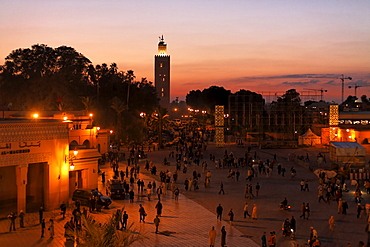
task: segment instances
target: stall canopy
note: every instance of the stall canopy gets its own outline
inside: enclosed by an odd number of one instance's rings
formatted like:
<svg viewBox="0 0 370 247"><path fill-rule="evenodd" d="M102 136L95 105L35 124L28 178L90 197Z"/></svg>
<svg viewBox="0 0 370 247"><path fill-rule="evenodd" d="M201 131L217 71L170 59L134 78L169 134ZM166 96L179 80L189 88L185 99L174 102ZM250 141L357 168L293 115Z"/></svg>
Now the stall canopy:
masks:
<svg viewBox="0 0 370 247"><path fill-rule="evenodd" d="M320 136L319 136L314 133L313 133L311 129L308 129L306 133L301 136L299 136L298 144L300 145L313 146L321 144L321 140Z"/></svg>
<svg viewBox="0 0 370 247"><path fill-rule="evenodd" d="M360 167L364 165L366 160L366 148L362 146L356 142L330 142L329 151L330 154L330 158L332 161L350 164L353 166L358 166Z"/></svg>
<svg viewBox="0 0 370 247"><path fill-rule="evenodd" d="M343 156L347 157L356 156L366 156L366 148L356 142L331 142L331 146L335 149L332 150L334 151L336 156Z"/></svg>

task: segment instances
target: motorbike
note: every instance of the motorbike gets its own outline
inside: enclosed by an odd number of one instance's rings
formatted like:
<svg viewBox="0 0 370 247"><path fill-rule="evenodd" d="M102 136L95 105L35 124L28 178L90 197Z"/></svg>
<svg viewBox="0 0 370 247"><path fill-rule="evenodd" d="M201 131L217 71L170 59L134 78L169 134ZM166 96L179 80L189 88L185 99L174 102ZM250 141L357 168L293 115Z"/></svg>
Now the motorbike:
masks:
<svg viewBox="0 0 370 247"><path fill-rule="evenodd" d="M288 237L292 239L292 241L295 237L295 233L293 229L291 228L286 228L288 229L282 228L283 234L285 237Z"/></svg>
<svg viewBox="0 0 370 247"><path fill-rule="evenodd" d="M283 203L281 202L279 207L280 207L281 210L290 210L291 208L291 206Z"/></svg>

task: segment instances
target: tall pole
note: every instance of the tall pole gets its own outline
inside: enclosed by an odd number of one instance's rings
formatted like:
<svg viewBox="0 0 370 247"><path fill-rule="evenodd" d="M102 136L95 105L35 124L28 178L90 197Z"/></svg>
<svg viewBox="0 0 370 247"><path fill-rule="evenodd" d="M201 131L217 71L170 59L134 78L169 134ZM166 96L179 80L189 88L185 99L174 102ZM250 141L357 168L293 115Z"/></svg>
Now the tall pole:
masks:
<svg viewBox="0 0 370 247"><path fill-rule="evenodd" d="M344 81L345 79L352 80L352 77L344 77L343 73L341 78L340 78L342 82L342 104L344 101Z"/></svg>
<svg viewBox="0 0 370 247"><path fill-rule="evenodd" d="M342 104L344 101L344 76L343 73L341 78L340 78L342 82Z"/></svg>

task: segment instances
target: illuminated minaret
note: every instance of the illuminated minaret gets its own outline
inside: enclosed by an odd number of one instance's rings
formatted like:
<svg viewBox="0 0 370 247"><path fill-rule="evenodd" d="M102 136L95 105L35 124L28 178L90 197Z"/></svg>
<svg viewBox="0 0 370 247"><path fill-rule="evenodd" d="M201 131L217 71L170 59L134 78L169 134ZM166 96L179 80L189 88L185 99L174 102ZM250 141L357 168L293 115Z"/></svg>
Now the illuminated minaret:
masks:
<svg viewBox="0 0 370 247"><path fill-rule="evenodd" d="M160 99L160 105L161 107L169 109L170 101L170 57L167 53L167 45L164 41L163 34L162 37L159 37L158 50L158 55L155 55L155 73L154 80L156 89L158 96Z"/></svg>

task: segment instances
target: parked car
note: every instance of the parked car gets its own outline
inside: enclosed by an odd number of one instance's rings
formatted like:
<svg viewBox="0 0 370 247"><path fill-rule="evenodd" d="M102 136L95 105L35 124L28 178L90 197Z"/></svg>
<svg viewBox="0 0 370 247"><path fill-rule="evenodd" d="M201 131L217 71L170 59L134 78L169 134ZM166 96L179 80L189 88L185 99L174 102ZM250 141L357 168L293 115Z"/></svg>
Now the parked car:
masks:
<svg viewBox="0 0 370 247"><path fill-rule="evenodd" d="M119 179L109 179L108 182L108 192L112 198L116 198L123 199L125 198L125 190L123 186L123 185Z"/></svg>
<svg viewBox="0 0 370 247"><path fill-rule="evenodd" d="M98 201L97 203L102 205L102 207L106 208L110 207L109 206L112 202L111 198L103 195L102 193L96 190L92 189L87 189L79 188L81 189L77 189L73 192L72 201L76 201L78 200L81 204L83 206L89 206L91 197L94 196Z"/></svg>

